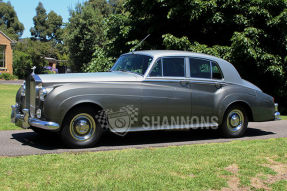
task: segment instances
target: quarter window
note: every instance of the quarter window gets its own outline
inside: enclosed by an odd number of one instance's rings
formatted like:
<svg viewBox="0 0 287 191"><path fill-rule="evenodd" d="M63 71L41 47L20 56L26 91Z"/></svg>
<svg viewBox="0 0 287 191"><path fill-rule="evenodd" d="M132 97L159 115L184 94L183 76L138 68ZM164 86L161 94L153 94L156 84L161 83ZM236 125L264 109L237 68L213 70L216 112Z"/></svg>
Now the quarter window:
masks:
<svg viewBox="0 0 287 191"><path fill-rule="evenodd" d="M210 80L211 76L210 61L200 59L192 58L191 58L189 59L190 63L190 73L191 77L200 78L209 78Z"/></svg>
<svg viewBox="0 0 287 191"><path fill-rule="evenodd" d="M212 62L212 79L222 79L223 77L222 73L220 69L220 68L216 62Z"/></svg>
<svg viewBox="0 0 287 191"><path fill-rule="evenodd" d="M184 77L185 75L185 69L184 58L162 58L157 61L150 74L150 76L155 77L159 77L163 76L170 77Z"/></svg>
<svg viewBox="0 0 287 191"><path fill-rule="evenodd" d="M162 66L161 59L160 59L155 63L154 68L153 66L151 73L150 71L150 76L155 77L162 77Z"/></svg>

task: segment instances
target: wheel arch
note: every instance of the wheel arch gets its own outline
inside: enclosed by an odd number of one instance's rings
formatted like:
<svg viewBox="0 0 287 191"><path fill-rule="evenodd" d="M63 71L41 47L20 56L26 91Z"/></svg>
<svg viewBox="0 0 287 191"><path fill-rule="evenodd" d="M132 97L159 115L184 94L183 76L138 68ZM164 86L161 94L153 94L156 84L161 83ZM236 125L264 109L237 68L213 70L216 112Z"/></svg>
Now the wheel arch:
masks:
<svg viewBox="0 0 287 191"><path fill-rule="evenodd" d="M62 116L60 122L61 120L61 128L62 130L63 123L70 112L71 112L77 108L84 107L88 107L92 108L91 107L96 111L104 110L103 109L103 107L99 104L92 101L81 101L83 102L79 102L72 105L71 107L67 108L66 109L63 115Z"/></svg>
<svg viewBox="0 0 287 191"><path fill-rule="evenodd" d="M230 107L237 106L242 106L245 110L247 113L248 121L253 121L253 114L252 110L250 106L247 102L240 100L236 101L235 101L231 103L228 105L227 106L225 109L223 117L225 116L227 111Z"/></svg>

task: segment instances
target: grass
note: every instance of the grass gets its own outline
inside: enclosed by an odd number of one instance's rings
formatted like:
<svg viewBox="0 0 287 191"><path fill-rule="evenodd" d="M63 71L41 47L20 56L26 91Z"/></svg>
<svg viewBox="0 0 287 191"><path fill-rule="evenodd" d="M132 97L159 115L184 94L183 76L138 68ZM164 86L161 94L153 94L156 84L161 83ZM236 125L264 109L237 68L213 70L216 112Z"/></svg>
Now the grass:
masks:
<svg viewBox="0 0 287 191"><path fill-rule="evenodd" d="M8 130L19 129L21 128L17 127L10 122L11 109L11 105L15 104L15 99L17 91L19 88L19 86L17 85L12 85L0 84L0 124L0 130Z"/></svg>
<svg viewBox="0 0 287 191"><path fill-rule="evenodd" d="M276 177L276 171L266 166L271 158L278 164L284 164L287 169L287 138L281 138L279 139L243 141L235 141L227 143L207 144L160 148L138 149L130 149L118 151L113 151L90 153L73 154L69 153L62 154L40 155L16 157L8 157L0 158L0 190L114 190L207 190L212 189L219 190L224 187L228 187L228 180L233 177L238 178L238 187L247 187L253 190L261 189L252 184L252 178L259 177L261 181L266 181L271 176ZM281 178L276 181L271 183L264 183L264 185L275 190L287 190L287 181ZM238 166L238 172L231 172L225 168L234 164Z"/></svg>
<svg viewBox="0 0 287 191"><path fill-rule="evenodd" d="M287 116L280 115L282 116L279 117L283 120L287 120Z"/></svg>

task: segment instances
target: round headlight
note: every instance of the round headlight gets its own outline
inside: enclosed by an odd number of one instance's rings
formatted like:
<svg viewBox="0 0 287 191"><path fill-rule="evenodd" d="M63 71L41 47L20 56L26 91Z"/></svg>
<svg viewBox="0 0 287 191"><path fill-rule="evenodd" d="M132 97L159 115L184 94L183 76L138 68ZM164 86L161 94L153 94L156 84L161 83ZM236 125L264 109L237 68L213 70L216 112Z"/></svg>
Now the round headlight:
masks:
<svg viewBox="0 0 287 191"><path fill-rule="evenodd" d="M44 101L46 94L47 96L47 92L46 87L45 89L44 87L40 89L39 92L39 97L41 101Z"/></svg>

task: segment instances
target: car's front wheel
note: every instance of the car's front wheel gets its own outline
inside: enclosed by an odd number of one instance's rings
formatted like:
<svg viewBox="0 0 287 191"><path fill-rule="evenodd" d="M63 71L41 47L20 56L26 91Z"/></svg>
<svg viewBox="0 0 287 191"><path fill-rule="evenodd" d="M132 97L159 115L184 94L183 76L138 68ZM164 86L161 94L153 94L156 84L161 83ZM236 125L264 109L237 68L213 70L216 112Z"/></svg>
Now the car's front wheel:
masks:
<svg viewBox="0 0 287 191"><path fill-rule="evenodd" d="M230 138L234 138L243 136L247 128L248 124L248 119L245 108L240 105L234 105L227 109L227 110L225 113L223 122L221 126L221 130L224 136Z"/></svg>
<svg viewBox="0 0 287 191"><path fill-rule="evenodd" d="M96 113L93 109L86 107L78 107L69 112L65 118L63 125L64 125L62 130L61 132L61 136L64 143L68 146L74 148L80 148L91 147L95 145L99 140L102 134L103 130L99 123L98 122L95 118Z"/></svg>

